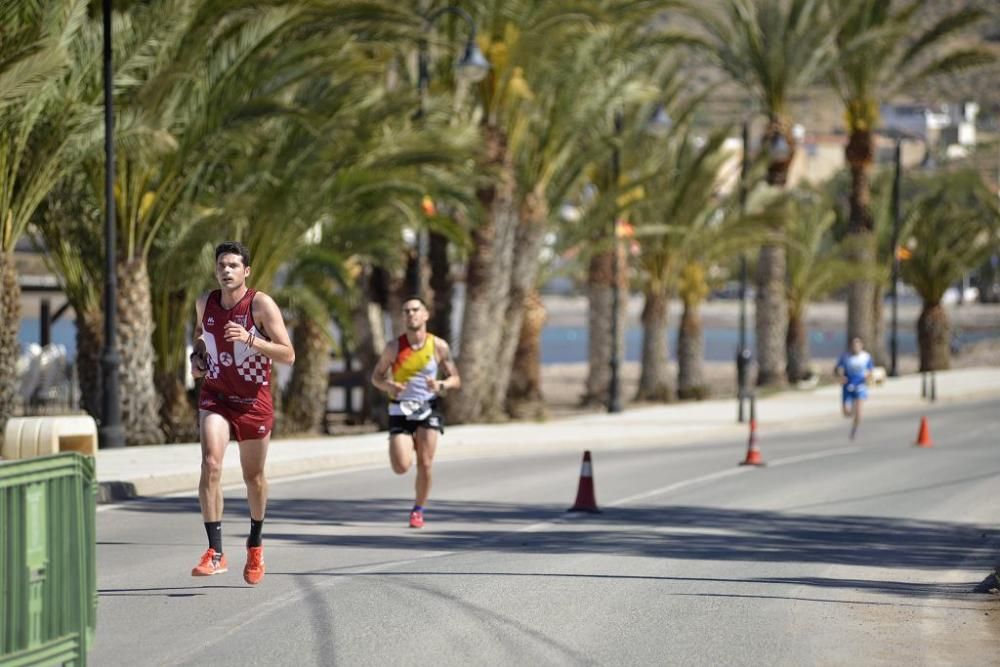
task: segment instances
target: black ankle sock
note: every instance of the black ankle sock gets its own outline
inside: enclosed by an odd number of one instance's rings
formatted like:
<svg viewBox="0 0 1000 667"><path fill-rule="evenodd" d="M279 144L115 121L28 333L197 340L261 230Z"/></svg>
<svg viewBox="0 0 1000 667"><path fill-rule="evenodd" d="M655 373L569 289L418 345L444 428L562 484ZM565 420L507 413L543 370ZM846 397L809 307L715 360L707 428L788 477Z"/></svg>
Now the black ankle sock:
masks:
<svg viewBox="0 0 1000 667"><path fill-rule="evenodd" d="M251 518L251 526L250 535L247 542L247 547L259 547L262 543L261 535L264 519L258 521Z"/></svg>
<svg viewBox="0 0 1000 667"><path fill-rule="evenodd" d="M216 522L206 522L204 523L209 543L209 547L213 549L217 555L222 555L222 524L221 520Z"/></svg>

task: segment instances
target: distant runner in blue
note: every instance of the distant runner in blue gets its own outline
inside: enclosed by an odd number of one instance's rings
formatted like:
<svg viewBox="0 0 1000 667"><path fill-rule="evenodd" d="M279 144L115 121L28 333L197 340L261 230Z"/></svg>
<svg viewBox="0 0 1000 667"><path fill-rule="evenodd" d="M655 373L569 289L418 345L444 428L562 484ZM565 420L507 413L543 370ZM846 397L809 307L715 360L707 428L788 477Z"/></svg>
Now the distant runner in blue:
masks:
<svg viewBox="0 0 1000 667"><path fill-rule="evenodd" d="M862 407L862 402L868 398L867 384L872 375L874 368L873 360L870 354L864 350L862 340L856 337L851 340L849 353L842 354L835 368L835 373L841 380L842 386L842 409L845 417L853 417L853 423L850 438L854 439L860 422Z"/></svg>

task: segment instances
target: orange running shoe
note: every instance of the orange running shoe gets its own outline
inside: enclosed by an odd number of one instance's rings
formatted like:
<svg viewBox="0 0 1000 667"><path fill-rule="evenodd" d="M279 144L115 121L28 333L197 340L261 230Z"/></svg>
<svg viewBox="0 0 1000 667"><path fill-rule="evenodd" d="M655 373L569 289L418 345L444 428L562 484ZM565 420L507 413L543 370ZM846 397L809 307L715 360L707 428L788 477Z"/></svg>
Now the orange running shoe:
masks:
<svg viewBox="0 0 1000 667"><path fill-rule="evenodd" d="M263 560L263 546L257 547L247 547L247 559L243 573L246 583L252 585L256 585L263 579L265 572L265 568Z"/></svg>
<svg viewBox="0 0 1000 667"><path fill-rule="evenodd" d="M424 519L423 512L419 510L415 510L410 513L409 522L409 526L412 528L422 528L424 525Z"/></svg>
<svg viewBox="0 0 1000 667"><path fill-rule="evenodd" d="M217 559L215 549L209 548L202 556L197 566L193 568L191 572L192 576L209 576L224 573L228 571L227 562L225 554L220 554Z"/></svg>

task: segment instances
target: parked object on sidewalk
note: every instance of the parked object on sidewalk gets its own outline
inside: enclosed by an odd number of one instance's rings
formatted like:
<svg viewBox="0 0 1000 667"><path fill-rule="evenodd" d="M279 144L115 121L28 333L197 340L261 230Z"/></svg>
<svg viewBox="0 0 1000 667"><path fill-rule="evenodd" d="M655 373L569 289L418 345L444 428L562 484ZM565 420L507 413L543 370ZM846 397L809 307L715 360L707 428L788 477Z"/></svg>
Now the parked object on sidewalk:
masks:
<svg viewBox="0 0 1000 667"><path fill-rule="evenodd" d="M18 391L25 413L36 413L52 406L68 406L72 392L71 381L71 365L69 361L66 346L59 344L49 344L44 347L32 342L17 361Z"/></svg>
<svg viewBox="0 0 1000 667"><path fill-rule="evenodd" d="M53 455L62 452L74 451L84 455L92 456L96 455L98 434L96 424L93 418L87 415L59 415L42 417L22 417L9 419L5 427L3 444L0 455L4 459L26 459Z"/></svg>

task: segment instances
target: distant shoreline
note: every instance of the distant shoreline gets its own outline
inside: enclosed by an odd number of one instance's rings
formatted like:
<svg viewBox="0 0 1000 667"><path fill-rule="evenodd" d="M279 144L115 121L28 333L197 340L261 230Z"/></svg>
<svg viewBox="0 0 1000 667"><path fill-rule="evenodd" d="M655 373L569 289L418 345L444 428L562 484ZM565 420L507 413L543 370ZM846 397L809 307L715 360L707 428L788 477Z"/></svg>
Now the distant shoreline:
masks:
<svg viewBox="0 0 1000 667"><path fill-rule="evenodd" d="M1000 304L973 303L964 305L949 304L945 306L953 327L960 327L964 329L994 329L1000 332ZM547 312L546 325L563 326L587 326L587 297L581 296L543 295L542 300ZM845 302L835 301L825 301L812 304L806 310L806 326L830 329L846 326L847 315ZM717 299L704 302L701 313L704 326L737 326L739 319L739 300ZM915 328L922 306L919 301L909 297L899 301L899 327ZM627 320L630 327L641 326L643 296L632 294L628 300ZM679 300L673 299L670 306L668 321L671 329L676 327L682 312L682 305ZM747 300L747 325L751 330L754 325L754 305L752 299ZM891 305L885 303L885 317L889 318Z"/></svg>

